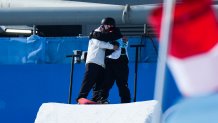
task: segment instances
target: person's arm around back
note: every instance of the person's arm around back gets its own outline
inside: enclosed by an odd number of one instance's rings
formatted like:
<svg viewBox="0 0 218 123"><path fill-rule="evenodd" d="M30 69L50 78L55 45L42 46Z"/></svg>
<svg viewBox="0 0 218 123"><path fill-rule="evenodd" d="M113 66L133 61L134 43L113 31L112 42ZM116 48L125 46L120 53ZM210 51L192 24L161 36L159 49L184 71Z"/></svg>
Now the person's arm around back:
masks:
<svg viewBox="0 0 218 123"><path fill-rule="evenodd" d="M98 47L104 49L111 49L116 50L120 47L119 46L110 44L111 43L107 42L100 41L96 39L92 39L94 44Z"/></svg>

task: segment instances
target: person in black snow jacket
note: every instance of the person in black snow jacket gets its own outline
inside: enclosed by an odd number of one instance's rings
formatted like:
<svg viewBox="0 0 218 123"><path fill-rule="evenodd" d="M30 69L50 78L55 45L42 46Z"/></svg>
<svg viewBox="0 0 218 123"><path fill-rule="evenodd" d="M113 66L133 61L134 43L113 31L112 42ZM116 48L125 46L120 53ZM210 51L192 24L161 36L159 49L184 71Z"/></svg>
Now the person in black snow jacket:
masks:
<svg viewBox="0 0 218 123"><path fill-rule="evenodd" d="M129 71L128 62L129 62L127 54L127 38L121 34L120 29L117 27L114 19L110 17L109 17L102 19L101 25L99 30L94 30L90 35L91 38L94 38L104 42L109 42L114 45L118 45L119 49L115 51L113 50L109 50L107 49L105 53L105 64L106 66L104 76L104 80L102 83L101 90L95 90L99 92L98 103L102 103L104 104L109 103L108 99L109 95L109 92L113 85L115 81L118 87L119 93L119 95L121 99L121 103L127 103L131 102L131 98L130 91L128 87L128 77Z"/></svg>
<svg viewBox="0 0 218 123"><path fill-rule="evenodd" d="M99 98L99 90L101 90L104 74L105 68L105 61L104 63L105 57L105 51L106 49L117 50L119 46L115 45L110 44L112 43L100 41L99 39L94 38L90 38L89 42L87 55L86 62L86 68L84 77L79 94L76 100L79 104L87 104L97 102L97 101ZM93 96L92 101L86 99L89 93L92 88L93 88ZM100 28L97 28L96 31L100 30Z"/></svg>

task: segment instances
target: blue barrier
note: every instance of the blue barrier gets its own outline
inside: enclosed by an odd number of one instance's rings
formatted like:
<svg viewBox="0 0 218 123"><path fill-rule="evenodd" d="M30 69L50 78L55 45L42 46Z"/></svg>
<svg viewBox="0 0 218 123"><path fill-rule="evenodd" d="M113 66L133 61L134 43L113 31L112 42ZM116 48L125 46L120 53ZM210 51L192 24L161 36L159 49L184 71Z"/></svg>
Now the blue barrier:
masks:
<svg viewBox="0 0 218 123"><path fill-rule="evenodd" d="M70 64L24 64L20 65L0 65L0 73L1 77L0 79L1 83L0 90L0 123L33 123L39 108L42 103L51 102L67 103L68 99L68 90L70 78ZM149 100L153 99L154 82L155 76L156 64L140 63L139 65L138 86L137 101ZM75 64L73 85L72 100L75 105L75 99L79 92L85 68L85 64ZM115 84L110 93L110 98L111 103L119 103L120 99L116 85ZM133 96L133 81L134 63L129 63L130 70L129 81L128 81L132 96Z"/></svg>
<svg viewBox="0 0 218 123"><path fill-rule="evenodd" d="M70 60L65 57L67 55L72 54L73 50L79 50L86 51L88 47L88 37L54 37L56 38L48 37L40 37L36 35L32 35L32 36L25 38L26 37L20 38L0 38L0 64L24 64L28 63L39 64L55 64L70 63ZM157 54L155 50L155 47L157 47L157 41L155 40L152 42L149 38L143 37L129 37L129 45L134 44L144 44L145 46L146 47L140 49L139 54L139 62L153 63L156 62ZM134 62L135 58L135 49L133 48L128 47L128 51L130 62Z"/></svg>
<svg viewBox="0 0 218 123"><path fill-rule="evenodd" d="M81 50L86 51L88 46L88 37L54 37L56 38L48 37L39 37L35 35L25 38L0 38L0 80L1 84L0 89L0 123L33 123L38 109L42 103L51 102L67 103L68 93L68 89L70 78L70 58L66 58L66 55L72 54L73 50ZM158 47L156 39L152 42L150 38L146 37L129 37L129 45L136 44L143 44L146 46L140 49L139 54L138 84L137 93L137 101L149 100L153 99L155 76L156 69L157 51L154 49ZM72 94L73 103L76 103L75 99L79 91L85 69L84 64L75 64L73 90L73 96ZM166 109L170 106L177 95L175 87L171 75L168 79L169 81L167 86L172 88L170 89L166 89L166 97L164 108ZM129 76L129 86L133 97L133 82L134 78L133 73L134 71L135 49L129 47L128 51L130 63L129 64L130 71ZM115 86L111 89L110 98L111 103L120 103L118 94L117 87ZM168 98L169 94L172 96Z"/></svg>

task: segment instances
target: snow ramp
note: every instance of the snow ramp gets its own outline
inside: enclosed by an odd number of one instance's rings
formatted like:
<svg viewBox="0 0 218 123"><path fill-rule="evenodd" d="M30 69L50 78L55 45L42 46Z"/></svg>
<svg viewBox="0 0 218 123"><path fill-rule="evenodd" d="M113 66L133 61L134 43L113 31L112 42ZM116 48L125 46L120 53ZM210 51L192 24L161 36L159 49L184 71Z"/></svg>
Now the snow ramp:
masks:
<svg viewBox="0 0 218 123"><path fill-rule="evenodd" d="M84 105L73 104L53 103L43 103L39 109L35 121L35 123L150 123L152 118L151 118L153 113L157 106L157 101L153 100L149 100L151 101L145 101L129 103L121 104L106 104Z"/></svg>

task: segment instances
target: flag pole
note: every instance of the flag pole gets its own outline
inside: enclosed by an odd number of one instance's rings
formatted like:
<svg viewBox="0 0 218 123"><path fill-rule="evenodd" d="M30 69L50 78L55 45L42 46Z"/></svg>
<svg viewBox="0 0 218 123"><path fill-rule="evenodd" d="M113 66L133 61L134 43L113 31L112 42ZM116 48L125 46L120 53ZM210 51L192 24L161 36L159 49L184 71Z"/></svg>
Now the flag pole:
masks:
<svg viewBox="0 0 218 123"><path fill-rule="evenodd" d="M175 0L164 0L163 6L162 21L161 23L160 38L159 53L157 65L156 79L155 82L154 99L158 101L158 104L156 109L153 115L152 119L152 123L161 123L162 112L162 108L163 96L164 88L165 82L164 84L165 77L166 65L167 61L168 49L170 37L171 28L172 20L172 16L174 12Z"/></svg>

